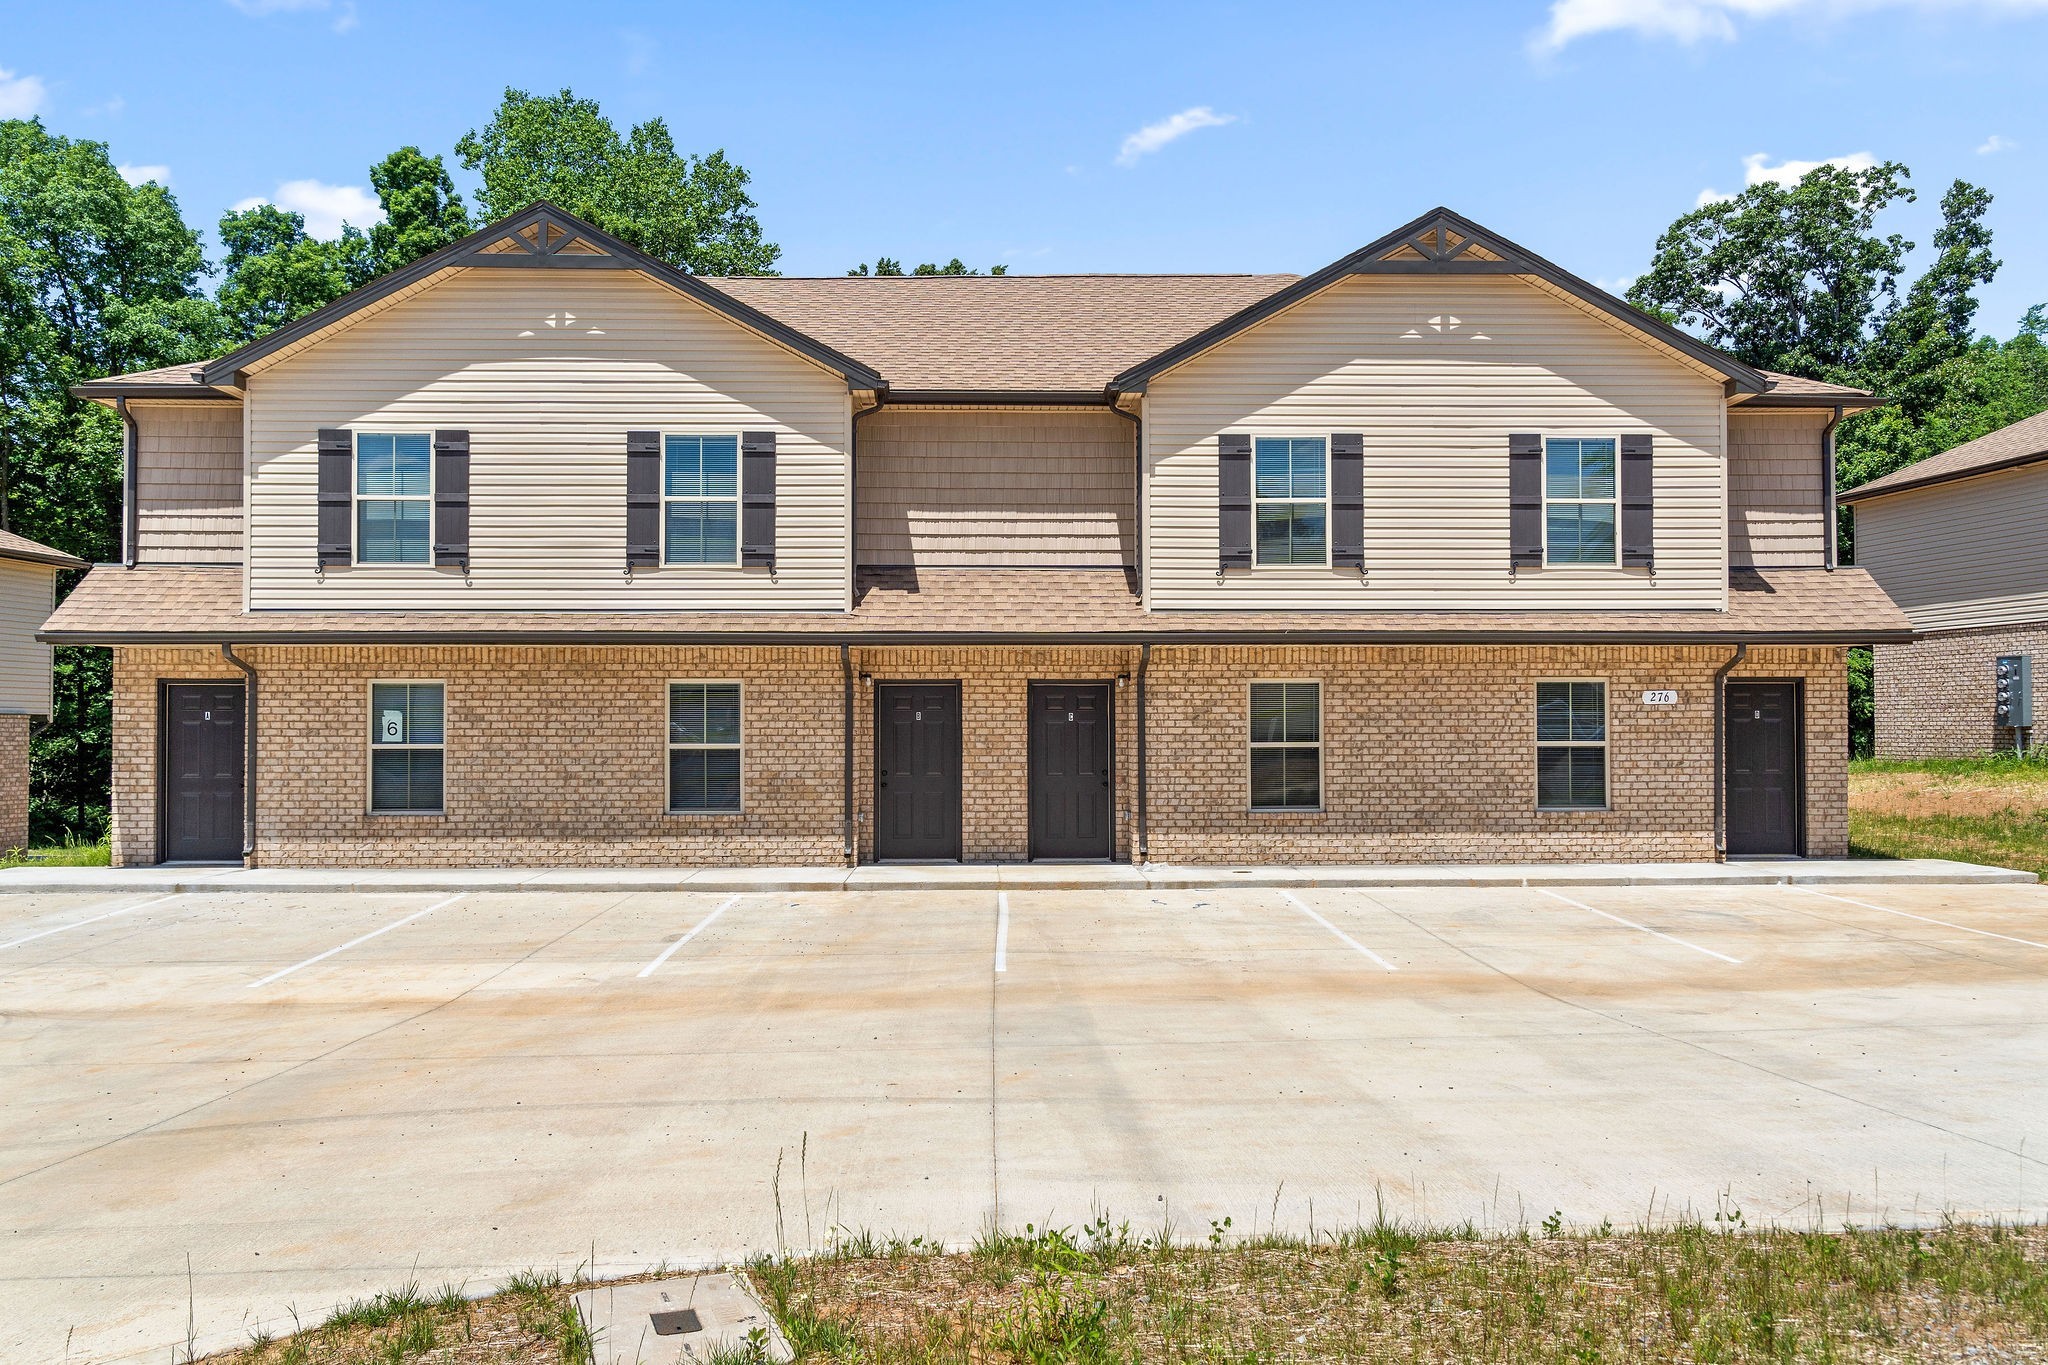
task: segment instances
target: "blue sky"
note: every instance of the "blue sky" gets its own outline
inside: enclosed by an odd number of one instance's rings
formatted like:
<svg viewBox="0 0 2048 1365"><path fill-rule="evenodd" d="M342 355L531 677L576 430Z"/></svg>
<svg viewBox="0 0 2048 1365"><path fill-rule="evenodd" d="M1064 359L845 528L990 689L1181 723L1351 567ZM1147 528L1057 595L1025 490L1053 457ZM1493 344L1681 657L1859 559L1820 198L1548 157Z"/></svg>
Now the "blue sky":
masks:
<svg viewBox="0 0 2048 1365"><path fill-rule="evenodd" d="M1892 227L1924 244L1941 190L1958 175L1989 187L2002 274L1986 294L1980 325L2007 336L2027 305L2048 300L2048 197L2047 0L1570 0L1465 4L847 5L358 0L196 0L127 4L0 0L0 116L38 112L55 131L105 140L124 166L160 169L195 223L258 196L306 209L316 228L364 197L369 163L406 142L440 153L488 117L505 85L594 96L620 125L660 114L685 150L722 148L752 172L762 220L789 274L836 274L879 253L1036 272L1310 270L1442 202L1587 277L1621 285L1644 267L1658 231L1702 196L1796 162L1862 155L1908 163L1923 201L1893 214Z"/></svg>

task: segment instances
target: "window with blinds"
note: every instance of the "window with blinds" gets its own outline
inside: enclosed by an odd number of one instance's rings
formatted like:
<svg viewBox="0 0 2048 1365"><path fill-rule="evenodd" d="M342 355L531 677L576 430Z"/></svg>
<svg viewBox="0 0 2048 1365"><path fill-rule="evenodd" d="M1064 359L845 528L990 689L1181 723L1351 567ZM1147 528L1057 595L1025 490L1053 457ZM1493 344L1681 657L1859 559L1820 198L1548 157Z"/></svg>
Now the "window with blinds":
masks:
<svg viewBox="0 0 2048 1365"><path fill-rule="evenodd" d="M737 682L679 682L669 685L669 810L673 813L732 813L741 810L741 724L742 688Z"/></svg>
<svg viewBox="0 0 2048 1365"><path fill-rule="evenodd" d="M444 807L444 714L445 690L442 682L373 682L370 686L370 809L372 813L440 814Z"/></svg>
<svg viewBox="0 0 2048 1365"><path fill-rule="evenodd" d="M1315 682L1292 681L1284 682L1253 682L1249 689L1250 739L1250 808L1255 811L1313 810L1321 806L1322 753L1320 727L1320 684Z"/></svg>
<svg viewBox="0 0 2048 1365"><path fill-rule="evenodd" d="M1607 724L1605 683L1593 681L1540 681L1536 683L1537 805L1544 809L1603 809L1607 803Z"/></svg>

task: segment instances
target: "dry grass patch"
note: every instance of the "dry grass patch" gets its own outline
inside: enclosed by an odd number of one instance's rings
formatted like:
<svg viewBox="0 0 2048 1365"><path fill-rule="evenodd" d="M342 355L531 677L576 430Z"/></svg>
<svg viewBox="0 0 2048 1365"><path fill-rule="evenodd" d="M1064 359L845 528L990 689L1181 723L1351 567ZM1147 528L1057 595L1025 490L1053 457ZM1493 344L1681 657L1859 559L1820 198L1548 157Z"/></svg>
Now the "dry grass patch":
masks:
<svg viewBox="0 0 2048 1365"><path fill-rule="evenodd" d="M2048 876L2048 761L2007 755L1978 759L1907 762L1863 761L1853 764L1850 777L1850 838L1852 853L1862 856L1946 858L2020 868Z"/></svg>
<svg viewBox="0 0 2048 1365"><path fill-rule="evenodd" d="M2048 1228L1957 1225L1936 1231L1750 1232L1701 1225L1629 1234L1568 1235L1551 1219L1543 1235L1481 1238L1468 1230L1420 1233L1389 1227L1334 1237L1233 1242L1226 1226L1195 1247L1098 1220L1088 1228L985 1237L970 1253L944 1253L920 1243L849 1239L825 1254L763 1259L747 1269L804 1360L855 1365L1049 1365L1053 1362L1570 1361L1779 1362L2048 1360ZM326 1328L222 1357L242 1365L258 1362L568 1362L586 1350L567 1300L577 1285L539 1281L472 1304L414 1306L386 1321ZM433 1344L414 1352L393 1328L411 1318L432 1322Z"/></svg>

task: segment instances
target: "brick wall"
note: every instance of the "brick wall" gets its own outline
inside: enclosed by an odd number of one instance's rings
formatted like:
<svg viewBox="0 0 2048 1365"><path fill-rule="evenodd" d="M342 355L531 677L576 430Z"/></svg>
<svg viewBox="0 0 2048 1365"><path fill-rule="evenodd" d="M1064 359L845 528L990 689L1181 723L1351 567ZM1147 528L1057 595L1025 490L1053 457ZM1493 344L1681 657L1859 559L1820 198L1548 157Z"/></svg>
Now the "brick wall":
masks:
<svg viewBox="0 0 2048 1365"><path fill-rule="evenodd" d="M0 715L0 852L28 846L30 776L29 771L30 716L18 714Z"/></svg>
<svg viewBox="0 0 2048 1365"><path fill-rule="evenodd" d="M1994 726L1994 661L2003 654L2034 655L2036 673L2048 668L2048 623L1942 632L1908 644L1878 645L1874 652L1875 753L1884 758L1960 757L2014 747L2014 734ZM2035 692L2036 736L2048 735L2042 680L2037 675Z"/></svg>
<svg viewBox="0 0 2048 1365"><path fill-rule="evenodd" d="M273 865L710 864L837 864L841 857L841 674L836 649L250 647L242 651L261 673L258 861ZM1728 648L1158 647L1150 665L1150 855L1156 861L1701 859L1712 855L1711 681ZM1115 722L1116 857L1132 857L1135 810L1135 685L1115 689L1117 675L1136 675L1136 648L855 648L852 667L876 681L961 680L963 709L963 845L968 860L1018 860L1028 855L1027 685L1032 681L1111 682ZM367 683L374 678L440 679L448 685L445 816L366 815ZM738 679L745 684L745 812L736 816L666 815L665 683L685 679ZM114 858L124 865L154 861L157 681L231 676L210 650L116 650ZM1247 811L1246 682L1277 677L1316 679L1324 684L1325 807L1316 813L1256 814ZM1534 809L1534 678L1603 678L1610 688L1610 810L1542 813ZM1757 648L1735 676L1804 680L1809 852L1839 857L1846 845L1846 692L1841 649ZM855 796L861 857L872 857L874 692L856 686ZM1678 706L1643 707L1638 697L1645 688L1676 688Z"/></svg>

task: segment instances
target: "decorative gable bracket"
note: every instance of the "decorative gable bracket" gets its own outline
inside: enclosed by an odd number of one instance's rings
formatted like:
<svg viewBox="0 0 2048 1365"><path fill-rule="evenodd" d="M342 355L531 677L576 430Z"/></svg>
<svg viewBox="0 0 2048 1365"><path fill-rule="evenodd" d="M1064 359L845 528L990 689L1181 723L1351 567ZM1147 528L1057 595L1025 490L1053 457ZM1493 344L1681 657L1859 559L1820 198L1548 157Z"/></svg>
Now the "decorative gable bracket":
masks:
<svg viewBox="0 0 2048 1365"><path fill-rule="evenodd" d="M582 225L543 210L532 210L509 221L501 235L468 246L446 264L485 268L518 267L635 269L638 263L593 241Z"/></svg>
<svg viewBox="0 0 2048 1365"><path fill-rule="evenodd" d="M1533 264L1511 245L1466 225L1454 224L1445 216L1436 216L1405 232L1393 243L1367 253L1351 264L1349 274L1387 273L1536 274Z"/></svg>

